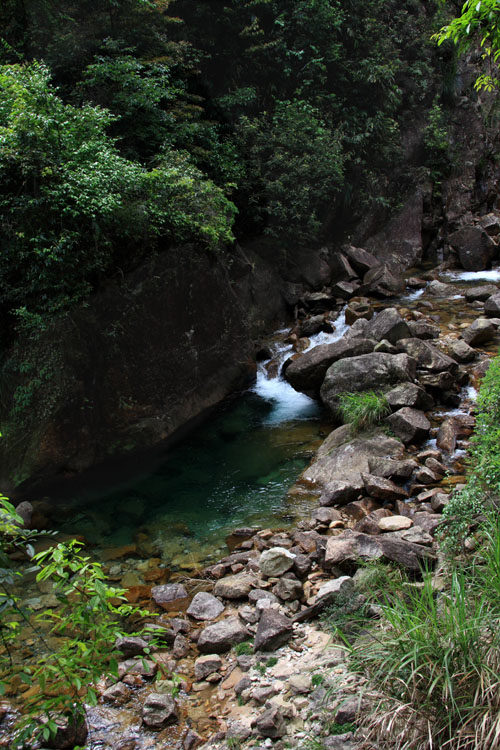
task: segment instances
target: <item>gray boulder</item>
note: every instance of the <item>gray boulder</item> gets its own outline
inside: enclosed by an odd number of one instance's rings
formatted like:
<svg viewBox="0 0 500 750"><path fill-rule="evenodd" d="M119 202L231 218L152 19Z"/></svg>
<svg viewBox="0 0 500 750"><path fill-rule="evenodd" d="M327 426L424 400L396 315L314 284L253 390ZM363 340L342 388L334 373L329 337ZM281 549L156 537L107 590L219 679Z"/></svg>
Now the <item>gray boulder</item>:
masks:
<svg viewBox="0 0 500 750"><path fill-rule="evenodd" d="M165 584L152 587L151 592L152 597L155 603L167 611L173 611L183 609L188 605L188 595L186 590L182 584Z"/></svg>
<svg viewBox="0 0 500 750"><path fill-rule="evenodd" d="M214 596L206 592L198 592L193 598L192 602L187 610L187 614L197 620L209 620L216 619L225 609L223 604Z"/></svg>
<svg viewBox="0 0 500 750"><path fill-rule="evenodd" d="M257 630L254 643L254 651L273 651L287 643L292 635L293 630L292 621L287 617L276 610L270 608L263 611Z"/></svg>
<svg viewBox="0 0 500 750"><path fill-rule="evenodd" d="M496 330L493 324L485 318L477 318L463 333L463 338L468 345L472 347L477 346L490 341L495 337Z"/></svg>
<svg viewBox="0 0 500 750"><path fill-rule="evenodd" d="M386 340L393 344L402 339L411 337L410 329L407 323L402 317L396 308L386 308L370 321L365 329L365 336L376 341Z"/></svg>
<svg viewBox="0 0 500 750"><path fill-rule="evenodd" d="M407 322L411 333L410 335L414 338L418 338L424 340L435 339L439 337L440 333L440 328L437 326L421 320L411 321Z"/></svg>
<svg viewBox="0 0 500 750"><path fill-rule="evenodd" d="M218 654L227 652L231 647L248 639L249 633L240 621L238 617L231 617L206 627L200 634L197 644L199 651L206 654Z"/></svg>
<svg viewBox="0 0 500 750"><path fill-rule="evenodd" d="M255 581L254 578L246 573L241 573L226 577L221 579L215 584L214 591L215 596L220 596L229 599L240 599L246 597L250 591Z"/></svg>
<svg viewBox="0 0 500 750"><path fill-rule="evenodd" d="M476 353L474 349L468 344L463 340L460 339L453 342L450 348L453 355L457 362L462 363L467 363L471 361L476 357Z"/></svg>
<svg viewBox="0 0 500 750"><path fill-rule="evenodd" d="M364 276L369 271L373 268L376 268L380 266L380 261L371 253L362 248L351 246L345 246L343 250L351 265L360 277Z"/></svg>
<svg viewBox="0 0 500 750"><path fill-rule="evenodd" d="M428 437L431 425L423 412L409 407L403 407L385 419L385 421L397 437L407 444L421 441Z"/></svg>
<svg viewBox="0 0 500 750"><path fill-rule="evenodd" d="M457 363L450 357L426 341L416 338L411 338L407 339L401 339L397 345L410 356L416 360L418 369L436 372L448 371L453 372L457 370Z"/></svg>
<svg viewBox="0 0 500 750"><path fill-rule="evenodd" d="M375 344L372 340L360 337L353 339L343 338L331 344L320 345L301 355L288 366L285 372L285 377L295 390L303 392L313 397L318 396L327 370L336 361L372 352Z"/></svg>
<svg viewBox="0 0 500 750"><path fill-rule="evenodd" d="M295 578L290 578L282 577L279 581L273 588L273 593L283 601L294 601L301 598L303 594L303 588L301 582Z"/></svg>
<svg viewBox="0 0 500 750"><path fill-rule="evenodd" d="M488 298L485 303L484 307L484 311L487 316L492 317L500 317L500 292L497 292Z"/></svg>
<svg viewBox="0 0 500 750"><path fill-rule="evenodd" d="M408 479L414 471L419 465L414 459L396 460L383 457L373 457L368 459L369 472L373 475L386 478L394 477L400 479Z"/></svg>
<svg viewBox="0 0 500 750"><path fill-rule="evenodd" d="M497 286L493 284L485 284L483 285L477 286L470 288L465 291L465 297L467 302L480 301L484 302L493 295L497 294L499 290Z"/></svg>
<svg viewBox="0 0 500 750"><path fill-rule="evenodd" d="M282 714L280 710L277 706L273 705L258 717L253 724L256 730L259 735L266 738L277 739L284 736L286 732L286 725Z"/></svg>
<svg viewBox="0 0 500 750"><path fill-rule="evenodd" d="M429 395L425 389L418 385L413 383L402 383L389 391L385 395L387 400L393 411L406 406L426 411L434 407L434 399Z"/></svg>
<svg viewBox="0 0 500 750"><path fill-rule="evenodd" d="M221 669L222 665L222 660L218 654L208 654L199 657L195 662L194 667L195 677L197 681L203 680L211 674Z"/></svg>
<svg viewBox="0 0 500 750"><path fill-rule="evenodd" d="M396 276L386 264L382 264L370 269L364 276L362 287L363 293L383 297L392 297L400 295L404 293L405 287L404 279L400 276Z"/></svg>
<svg viewBox="0 0 500 750"><path fill-rule="evenodd" d="M379 500L386 502L393 502L397 500L403 500L408 498L408 493L401 487L390 480L385 478L370 474L362 474L362 478L364 483L367 494Z"/></svg>
<svg viewBox="0 0 500 750"><path fill-rule="evenodd" d="M338 414L339 400L339 395L346 392L357 392L373 389L377 390L399 382L412 381L416 375L415 361L406 354L393 355L382 353L372 353L341 360L334 363L327 371L320 393L322 401L334 414Z"/></svg>
<svg viewBox="0 0 500 750"><path fill-rule="evenodd" d="M150 693L147 697L143 706L142 713L143 724L153 730L161 730L166 726L177 722L179 717L178 709L176 702L172 696L164 693Z"/></svg>
<svg viewBox="0 0 500 750"><path fill-rule="evenodd" d="M262 574L268 577L277 577L282 575L292 568L294 561L294 555L286 549L282 547L275 547L262 552L259 562L259 566Z"/></svg>
<svg viewBox="0 0 500 750"><path fill-rule="evenodd" d="M364 484L360 477L352 476L345 480L341 479L328 483L324 488L323 492L318 503L322 506L344 505L356 499L361 491L364 489Z"/></svg>
<svg viewBox="0 0 500 750"><path fill-rule="evenodd" d="M489 267L491 260L495 257L497 248L494 242L484 229L481 226L473 225L463 227L452 234L448 238L449 244L457 251L460 263L465 270L470 271L478 271L483 270Z"/></svg>

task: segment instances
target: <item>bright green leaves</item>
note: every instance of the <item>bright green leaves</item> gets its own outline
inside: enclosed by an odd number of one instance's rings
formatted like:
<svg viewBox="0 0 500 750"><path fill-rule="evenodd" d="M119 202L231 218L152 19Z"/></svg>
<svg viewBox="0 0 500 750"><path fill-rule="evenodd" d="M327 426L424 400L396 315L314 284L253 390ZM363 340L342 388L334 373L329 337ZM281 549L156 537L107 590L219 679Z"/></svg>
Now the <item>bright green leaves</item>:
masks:
<svg viewBox="0 0 500 750"><path fill-rule="evenodd" d="M48 70L42 65L35 63L29 66L5 66L0 69L1 102L0 109L0 212L3 253L0 257L0 303L5 310L26 309L31 313L57 311L86 296L101 275L107 273L119 257L122 269L135 263L162 243L199 242L212 250L232 240L231 228L235 210L222 191L193 166L185 154L165 149L157 166L150 170L122 156L106 132L114 117L109 112L97 106L74 107L62 101L50 83Z"/></svg>
<svg viewBox="0 0 500 750"><path fill-rule="evenodd" d="M461 15L456 17L445 26L433 37L439 45L448 40L452 41L463 52L477 45L481 46L483 53L483 57L489 68L488 72L479 75L475 83L475 87L478 91L483 89L490 92L499 87L500 83L498 77L497 67L500 55L500 4L495 0L467 0L463 5Z"/></svg>

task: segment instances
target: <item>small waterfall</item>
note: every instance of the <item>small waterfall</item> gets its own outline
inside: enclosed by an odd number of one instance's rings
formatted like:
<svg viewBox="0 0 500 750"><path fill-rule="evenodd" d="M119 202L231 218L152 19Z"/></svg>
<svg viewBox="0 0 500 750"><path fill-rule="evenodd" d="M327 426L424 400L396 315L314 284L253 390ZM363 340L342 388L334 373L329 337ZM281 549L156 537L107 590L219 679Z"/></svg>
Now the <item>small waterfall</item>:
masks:
<svg viewBox="0 0 500 750"><path fill-rule="evenodd" d="M283 364L293 353L292 345L280 343L274 347L273 357L279 364L277 377L270 377L266 367L266 362L259 363L256 383L250 390L272 405L272 410L263 421L266 424L275 425L287 421L308 419L313 418L319 414L319 406L317 402L306 395L295 390L283 377L281 373ZM343 310L335 322L335 331L331 333L321 332L310 337L310 343L305 352L321 344L330 344L340 339L345 334L349 327L345 321L345 310Z"/></svg>
<svg viewBox="0 0 500 750"><path fill-rule="evenodd" d="M490 281L495 282L500 280L500 267L489 270L479 271L472 271L450 272L441 275L451 281L464 281L468 282L475 281Z"/></svg>

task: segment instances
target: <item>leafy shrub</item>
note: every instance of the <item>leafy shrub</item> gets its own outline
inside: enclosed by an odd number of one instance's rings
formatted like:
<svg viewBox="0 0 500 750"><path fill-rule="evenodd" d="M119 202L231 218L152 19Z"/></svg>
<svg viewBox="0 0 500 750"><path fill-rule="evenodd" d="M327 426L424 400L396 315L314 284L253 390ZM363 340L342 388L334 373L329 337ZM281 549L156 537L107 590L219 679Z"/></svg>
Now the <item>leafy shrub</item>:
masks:
<svg viewBox="0 0 500 750"><path fill-rule="evenodd" d="M249 641L244 641L244 642L237 644L234 649L236 656L249 655L253 654L253 644Z"/></svg>
<svg viewBox="0 0 500 750"><path fill-rule="evenodd" d="M373 391L364 391L353 393L342 393L339 397L339 410L345 422L350 422L353 432L357 432L379 423L382 419L390 413L391 409L384 394Z"/></svg>
<svg viewBox="0 0 500 750"><path fill-rule="evenodd" d="M29 66L4 66L0 68L0 85L2 92L0 103L0 207L2 254L0 261L0 304L5 312L21 308L29 313L56 312L87 295L102 275L116 265L127 268L163 243L200 242L212 249L232 240L231 226L236 210L220 190L194 167L184 153L166 150L159 156L157 165L149 170L120 156L113 140L105 134L113 118L107 110L87 105L77 108L63 103L50 83L47 67L34 63Z"/></svg>

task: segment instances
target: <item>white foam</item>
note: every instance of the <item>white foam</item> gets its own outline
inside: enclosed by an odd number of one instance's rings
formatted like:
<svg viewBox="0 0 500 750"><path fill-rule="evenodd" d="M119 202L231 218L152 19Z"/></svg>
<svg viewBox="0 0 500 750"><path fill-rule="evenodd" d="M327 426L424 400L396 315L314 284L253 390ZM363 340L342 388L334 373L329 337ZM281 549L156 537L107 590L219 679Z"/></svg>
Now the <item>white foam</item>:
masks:
<svg viewBox="0 0 500 750"><path fill-rule="evenodd" d="M478 393L477 389L473 386L467 386L466 388L465 386L466 397L470 400L474 402L476 402L477 401Z"/></svg>
<svg viewBox="0 0 500 750"><path fill-rule="evenodd" d="M500 267L489 270L479 271L447 272L449 273L441 274L454 281L478 281L482 280L493 281L500 281Z"/></svg>
<svg viewBox="0 0 500 750"><path fill-rule="evenodd" d="M424 294L425 290L425 288L421 288L408 293L408 294L403 295L400 299L403 301L413 301L419 298Z"/></svg>

